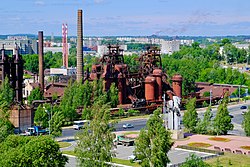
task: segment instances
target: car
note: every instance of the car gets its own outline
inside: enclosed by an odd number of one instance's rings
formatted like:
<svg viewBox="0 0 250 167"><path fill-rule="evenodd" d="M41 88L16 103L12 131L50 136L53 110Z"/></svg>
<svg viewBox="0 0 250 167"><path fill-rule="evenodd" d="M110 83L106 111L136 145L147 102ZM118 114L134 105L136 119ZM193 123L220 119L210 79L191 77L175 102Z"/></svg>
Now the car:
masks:
<svg viewBox="0 0 250 167"><path fill-rule="evenodd" d="M229 118L234 118L234 116L232 115L228 115L231 117Z"/></svg>
<svg viewBox="0 0 250 167"><path fill-rule="evenodd" d="M241 106L240 109L247 109L247 106Z"/></svg>
<svg viewBox="0 0 250 167"><path fill-rule="evenodd" d="M131 124L124 124L123 127L124 129L128 128L132 128L135 127Z"/></svg>
<svg viewBox="0 0 250 167"><path fill-rule="evenodd" d="M132 154L133 155L128 156L128 160L135 160L136 158L136 156Z"/></svg>

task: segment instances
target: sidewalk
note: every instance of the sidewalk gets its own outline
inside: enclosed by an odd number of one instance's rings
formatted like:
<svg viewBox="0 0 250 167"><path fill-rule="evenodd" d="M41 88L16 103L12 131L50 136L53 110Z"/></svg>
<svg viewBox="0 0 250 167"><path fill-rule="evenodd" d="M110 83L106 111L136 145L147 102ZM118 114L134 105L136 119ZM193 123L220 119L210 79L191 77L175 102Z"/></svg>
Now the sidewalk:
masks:
<svg viewBox="0 0 250 167"><path fill-rule="evenodd" d="M233 153L250 155L250 150L248 150L240 148L242 146L250 146L250 137L236 136L227 135L221 136L200 135L199 135L193 135L188 138L190 139L179 141L175 141L174 145L173 146L174 148L178 146L179 145L187 145L188 143L197 142L202 142L211 144L213 146L211 146L206 149L216 150L220 151L229 152ZM210 137L221 137L230 139L230 141L226 142L217 141L209 140Z"/></svg>

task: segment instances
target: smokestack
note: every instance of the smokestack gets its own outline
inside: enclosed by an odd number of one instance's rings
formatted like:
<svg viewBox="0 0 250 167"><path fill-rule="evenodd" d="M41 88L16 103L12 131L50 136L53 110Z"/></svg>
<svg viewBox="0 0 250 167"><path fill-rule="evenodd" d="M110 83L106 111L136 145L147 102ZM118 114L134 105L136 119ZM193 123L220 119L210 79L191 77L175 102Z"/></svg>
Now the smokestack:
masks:
<svg viewBox="0 0 250 167"><path fill-rule="evenodd" d="M82 82L83 80L83 32L82 15L82 10L78 10L78 14L77 27L77 80L78 82Z"/></svg>
<svg viewBox="0 0 250 167"><path fill-rule="evenodd" d="M40 89L43 95L44 89L44 65L43 50L43 31L39 31L38 34L38 43L39 59L39 77Z"/></svg>

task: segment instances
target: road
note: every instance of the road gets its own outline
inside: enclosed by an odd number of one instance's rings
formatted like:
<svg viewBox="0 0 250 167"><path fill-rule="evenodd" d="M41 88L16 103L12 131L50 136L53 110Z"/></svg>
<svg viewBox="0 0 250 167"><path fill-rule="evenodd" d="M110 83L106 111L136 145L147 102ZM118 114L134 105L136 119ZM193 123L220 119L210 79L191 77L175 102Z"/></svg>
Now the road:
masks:
<svg viewBox="0 0 250 167"><path fill-rule="evenodd" d="M241 126L243 119L242 111L246 111L247 109L242 110L241 108L240 110L240 106L245 105L250 105L250 100L245 103L242 103L228 106L228 110L230 114L231 115L233 116L232 121L232 122L234 125L234 129L231 131L229 131L229 135L230 134L245 136L244 130L243 130ZM122 121L118 123L115 127L115 128L117 132L122 131L138 131L142 128L146 126L147 119L145 119L139 118L141 119L134 120ZM62 137L72 137L79 131L72 129L63 129L62 133ZM134 128L124 129L123 129L122 125L128 123L130 123L134 125ZM205 111L205 109L198 109L198 116L201 118L203 115ZM212 111L212 112L215 117L217 110L217 108L213 108ZM181 112L183 117L183 113L185 112Z"/></svg>

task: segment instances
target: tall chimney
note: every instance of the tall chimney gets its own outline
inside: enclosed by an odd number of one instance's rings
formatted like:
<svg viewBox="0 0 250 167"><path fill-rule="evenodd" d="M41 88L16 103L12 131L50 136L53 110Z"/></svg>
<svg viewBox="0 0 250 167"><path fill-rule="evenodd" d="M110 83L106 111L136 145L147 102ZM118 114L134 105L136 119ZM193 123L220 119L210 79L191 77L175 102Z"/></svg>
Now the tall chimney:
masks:
<svg viewBox="0 0 250 167"><path fill-rule="evenodd" d="M77 27L77 80L78 82L82 82L83 80L83 32L82 15L82 10L78 10L78 14Z"/></svg>
<svg viewBox="0 0 250 167"><path fill-rule="evenodd" d="M43 31L39 31L38 34L38 43L39 59L39 77L40 89L43 95L44 89L44 65L43 50Z"/></svg>

